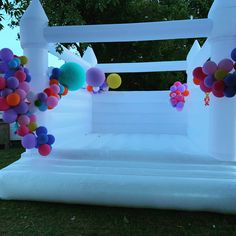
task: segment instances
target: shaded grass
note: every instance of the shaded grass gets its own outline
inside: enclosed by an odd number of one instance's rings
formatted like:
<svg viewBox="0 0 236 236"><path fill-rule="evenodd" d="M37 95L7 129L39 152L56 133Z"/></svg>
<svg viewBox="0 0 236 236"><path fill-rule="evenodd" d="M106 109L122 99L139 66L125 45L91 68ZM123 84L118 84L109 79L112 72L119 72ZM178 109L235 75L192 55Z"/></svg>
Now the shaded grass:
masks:
<svg viewBox="0 0 236 236"><path fill-rule="evenodd" d="M6 201L0 201L0 235L27 235L31 236L40 235L45 235L52 236L56 235L97 236L154 236L161 235L165 236L204 235L223 235L232 236L236 235L236 216L197 212L168 211L162 210L140 209L88 206L59 204L53 203ZM23 150L22 148L14 148L7 151L0 150L0 169L19 158L20 154Z"/></svg>

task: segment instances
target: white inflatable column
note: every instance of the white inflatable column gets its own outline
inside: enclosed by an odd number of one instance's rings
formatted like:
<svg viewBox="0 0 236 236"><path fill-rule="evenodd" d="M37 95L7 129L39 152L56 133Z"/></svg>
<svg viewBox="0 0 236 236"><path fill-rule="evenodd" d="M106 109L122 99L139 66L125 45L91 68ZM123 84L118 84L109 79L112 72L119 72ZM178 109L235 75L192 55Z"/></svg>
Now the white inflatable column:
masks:
<svg viewBox="0 0 236 236"><path fill-rule="evenodd" d="M44 37L44 30L48 25L48 19L39 0L33 0L29 6L22 17L20 23L20 35L21 45L24 51L24 55L27 56L29 61L27 67L30 71L30 74L32 78L31 84L32 92L37 93L43 91L48 85L47 71L48 69L48 44ZM42 114L37 114L38 118L38 122L40 125L44 124L45 117L45 113L40 113Z"/></svg>
<svg viewBox="0 0 236 236"><path fill-rule="evenodd" d="M236 161L236 151L235 153L236 145L236 97L232 98L217 98L211 95L210 110L210 126L209 130L210 134L209 138L210 146L210 153L217 159L227 161ZM230 58L231 51L236 47L236 26L235 22L236 6L236 0L215 0L211 9L208 16L213 22L213 29L209 38L209 42L211 46L211 59L218 63L222 59L226 58Z"/></svg>

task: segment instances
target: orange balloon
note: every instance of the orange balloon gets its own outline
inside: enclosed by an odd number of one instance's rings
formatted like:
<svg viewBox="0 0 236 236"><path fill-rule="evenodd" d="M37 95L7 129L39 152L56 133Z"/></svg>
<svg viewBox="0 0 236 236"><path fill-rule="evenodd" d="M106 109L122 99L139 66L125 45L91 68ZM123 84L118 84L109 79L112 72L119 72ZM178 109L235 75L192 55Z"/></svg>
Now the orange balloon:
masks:
<svg viewBox="0 0 236 236"><path fill-rule="evenodd" d="M189 94L189 90L185 90L182 94L185 96L188 96Z"/></svg>
<svg viewBox="0 0 236 236"><path fill-rule="evenodd" d="M62 95L63 96L67 95L68 93L68 88L64 86L64 91Z"/></svg>
<svg viewBox="0 0 236 236"><path fill-rule="evenodd" d="M54 84L59 85L59 81L55 79L51 79L50 82L50 86Z"/></svg>
<svg viewBox="0 0 236 236"><path fill-rule="evenodd" d="M90 85L87 86L87 91L90 92L94 91L93 90L93 87Z"/></svg>
<svg viewBox="0 0 236 236"><path fill-rule="evenodd" d="M193 78L193 81L195 85L200 85L201 82L202 81L197 78Z"/></svg>
<svg viewBox="0 0 236 236"><path fill-rule="evenodd" d="M11 93L13 94L9 94L6 99L8 105L11 106L17 106L20 102L20 96L16 93Z"/></svg>

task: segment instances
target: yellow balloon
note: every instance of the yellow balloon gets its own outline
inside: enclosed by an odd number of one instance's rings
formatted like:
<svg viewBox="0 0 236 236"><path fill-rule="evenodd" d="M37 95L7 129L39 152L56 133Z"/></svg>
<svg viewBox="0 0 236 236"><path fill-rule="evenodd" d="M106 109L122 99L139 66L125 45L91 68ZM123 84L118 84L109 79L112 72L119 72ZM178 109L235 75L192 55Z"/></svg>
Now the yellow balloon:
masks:
<svg viewBox="0 0 236 236"><path fill-rule="evenodd" d="M109 87L109 88L113 89L116 89L120 87L122 82L121 77L117 74L110 74L107 78L107 83Z"/></svg>
<svg viewBox="0 0 236 236"><path fill-rule="evenodd" d="M28 58L26 56L22 56L19 58L22 65L26 65L28 62Z"/></svg>
<svg viewBox="0 0 236 236"><path fill-rule="evenodd" d="M34 131L37 129L37 123L33 122L31 122L28 126L29 130L33 132Z"/></svg>

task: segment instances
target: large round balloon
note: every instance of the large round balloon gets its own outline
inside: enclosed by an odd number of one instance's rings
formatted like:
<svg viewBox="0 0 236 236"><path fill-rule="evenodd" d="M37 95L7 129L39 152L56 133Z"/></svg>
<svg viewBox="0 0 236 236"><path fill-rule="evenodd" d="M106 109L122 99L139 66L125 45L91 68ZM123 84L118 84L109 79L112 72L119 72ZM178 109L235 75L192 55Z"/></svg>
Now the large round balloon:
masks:
<svg viewBox="0 0 236 236"><path fill-rule="evenodd" d="M117 74L110 74L107 78L107 82L108 86L112 89L116 89L119 88L122 82L121 77Z"/></svg>
<svg viewBox="0 0 236 236"><path fill-rule="evenodd" d="M86 80L87 84L94 87L98 87L101 86L104 82L106 78L105 79L105 75L103 71L98 68L95 67L91 67L93 68L88 69L86 73Z"/></svg>
<svg viewBox="0 0 236 236"><path fill-rule="evenodd" d="M33 134L28 134L24 136L21 142L23 147L27 149L31 149L35 148L36 144L37 144L35 135Z"/></svg>
<svg viewBox="0 0 236 236"><path fill-rule="evenodd" d="M85 83L85 72L83 68L78 64L77 63L69 62L70 63L65 63L60 69L61 72L59 78L59 82L67 87L70 91L74 91L80 89Z"/></svg>

